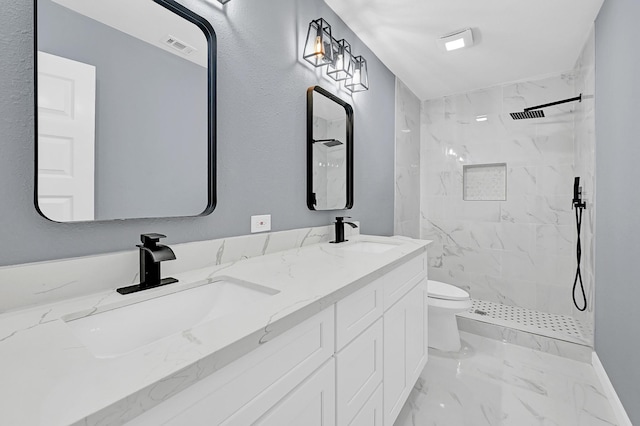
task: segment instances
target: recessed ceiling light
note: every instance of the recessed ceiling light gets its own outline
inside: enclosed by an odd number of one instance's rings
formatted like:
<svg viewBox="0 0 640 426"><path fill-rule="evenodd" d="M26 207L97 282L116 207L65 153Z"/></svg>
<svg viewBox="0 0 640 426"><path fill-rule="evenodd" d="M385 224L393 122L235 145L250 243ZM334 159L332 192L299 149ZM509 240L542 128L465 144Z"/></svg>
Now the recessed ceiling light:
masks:
<svg viewBox="0 0 640 426"><path fill-rule="evenodd" d="M465 42L463 38L459 38L448 42L445 42L445 47L447 51L455 50L461 48L465 47Z"/></svg>
<svg viewBox="0 0 640 426"><path fill-rule="evenodd" d="M471 28L466 29L457 31L443 36L438 39L438 44L441 49L446 51L450 51L462 48L469 47L473 45L473 34Z"/></svg>
<svg viewBox="0 0 640 426"><path fill-rule="evenodd" d="M476 117L476 121L479 122L487 121L488 119L487 115L479 115Z"/></svg>

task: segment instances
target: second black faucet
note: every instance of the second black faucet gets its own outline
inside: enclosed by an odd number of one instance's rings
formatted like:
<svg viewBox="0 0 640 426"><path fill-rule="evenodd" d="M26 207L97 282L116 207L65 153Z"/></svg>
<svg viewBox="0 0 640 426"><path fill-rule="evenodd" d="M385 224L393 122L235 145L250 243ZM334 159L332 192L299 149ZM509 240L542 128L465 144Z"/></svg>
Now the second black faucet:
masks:
<svg viewBox="0 0 640 426"><path fill-rule="evenodd" d="M352 218L350 217L336 217L335 228L335 240L330 243L340 243L349 241L345 239L344 232L344 224L349 224L353 229L358 227L355 223L351 222L345 222L344 219L347 218Z"/></svg>

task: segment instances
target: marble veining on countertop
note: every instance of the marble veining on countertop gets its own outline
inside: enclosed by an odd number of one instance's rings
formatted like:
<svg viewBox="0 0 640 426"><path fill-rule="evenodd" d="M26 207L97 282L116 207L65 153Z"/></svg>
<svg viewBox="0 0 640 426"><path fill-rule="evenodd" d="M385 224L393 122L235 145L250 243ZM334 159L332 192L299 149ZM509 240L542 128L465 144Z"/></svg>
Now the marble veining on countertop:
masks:
<svg viewBox="0 0 640 426"><path fill-rule="evenodd" d="M319 312L408 260L425 252L428 241L394 237L355 236L349 244L359 240L395 243L394 248L383 253L373 254L343 250L340 246L326 242L212 266L174 275L179 283L125 296L116 293L115 288L129 283L114 283L113 289L90 295L7 313L0 315L0 353L3 384L0 388L0 411L3 424L37 425L98 424L102 425L121 424L159 403L273 338L305 319ZM172 335L117 357L109 358L96 358L74 334L62 318L82 316L174 292L200 281L212 280L222 276L258 284L280 292L261 301L250 304L235 312Z"/></svg>

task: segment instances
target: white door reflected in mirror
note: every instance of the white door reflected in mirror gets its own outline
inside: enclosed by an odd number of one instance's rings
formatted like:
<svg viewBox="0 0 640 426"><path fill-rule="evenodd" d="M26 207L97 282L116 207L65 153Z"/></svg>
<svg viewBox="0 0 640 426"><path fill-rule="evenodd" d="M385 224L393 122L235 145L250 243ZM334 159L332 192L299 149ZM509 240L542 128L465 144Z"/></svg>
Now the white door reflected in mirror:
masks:
<svg viewBox="0 0 640 426"><path fill-rule="evenodd" d="M61 222L94 220L95 91L96 81L95 67L90 65L38 51L38 205L42 213L51 220Z"/></svg>

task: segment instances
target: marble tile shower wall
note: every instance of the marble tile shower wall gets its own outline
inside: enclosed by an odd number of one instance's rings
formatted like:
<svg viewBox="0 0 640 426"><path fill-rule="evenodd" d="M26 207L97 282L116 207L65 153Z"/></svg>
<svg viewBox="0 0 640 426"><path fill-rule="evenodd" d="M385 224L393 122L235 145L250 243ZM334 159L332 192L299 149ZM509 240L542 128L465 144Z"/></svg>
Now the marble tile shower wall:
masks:
<svg viewBox="0 0 640 426"><path fill-rule="evenodd" d="M316 161L313 165L313 180L318 202L317 208L322 210L331 209L342 209L346 203L345 195L346 187L346 120L328 120L315 116L313 135L319 139L336 139L342 142L340 146L328 147L322 143L314 143L313 148L313 156Z"/></svg>
<svg viewBox="0 0 640 426"><path fill-rule="evenodd" d="M395 216L394 230L395 234L415 238L420 237L420 185L420 113L421 105L420 101L407 86L396 78L396 151L395 202Z"/></svg>
<svg viewBox="0 0 640 426"><path fill-rule="evenodd" d="M327 156L327 160L325 165L327 169L326 177L327 181L327 205L336 209L342 209L346 203L346 142L345 138L346 132L346 122L343 119L331 120L327 122L327 138L335 138L344 144L333 147L326 147Z"/></svg>
<svg viewBox="0 0 640 426"><path fill-rule="evenodd" d="M468 289L473 298L503 303L558 314L573 314L571 290L575 268L575 231L571 206L573 177L576 171L574 161L574 103L545 109L547 118L532 120L513 120L508 114L527 107L575 96L576 80L574 72L539 80L499 86L463 94L423 102L421 112L421 238L435 240L429 248L430 277ZM463 201L463 164L507 163L507 201ZM477 116L486 116L487 121L476 121Z"/></svg>

